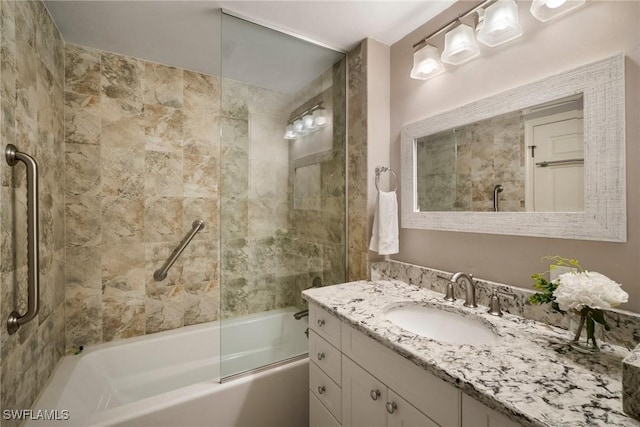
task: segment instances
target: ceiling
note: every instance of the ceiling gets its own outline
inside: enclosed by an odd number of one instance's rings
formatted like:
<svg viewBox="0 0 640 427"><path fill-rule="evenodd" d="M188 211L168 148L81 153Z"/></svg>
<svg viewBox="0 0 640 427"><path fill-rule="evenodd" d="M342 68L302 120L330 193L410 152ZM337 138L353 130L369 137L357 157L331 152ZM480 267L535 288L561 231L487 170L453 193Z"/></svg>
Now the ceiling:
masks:
<svg viewBox="0 0 640 427"><path fill-rule="evenodd" d="M298 1L187 1L142 1L46 0L45 3L65 41L153 61L235 79L286 92L293 92L315 78L338 59L334 50L348 51L366 36L391 45L453 4L455 0L399 1L302 0ZM325 46L324 48L300 42L278 32L250 25L240 20L220 17L221 8L228 13L262 25L300 36Z"/></svg>

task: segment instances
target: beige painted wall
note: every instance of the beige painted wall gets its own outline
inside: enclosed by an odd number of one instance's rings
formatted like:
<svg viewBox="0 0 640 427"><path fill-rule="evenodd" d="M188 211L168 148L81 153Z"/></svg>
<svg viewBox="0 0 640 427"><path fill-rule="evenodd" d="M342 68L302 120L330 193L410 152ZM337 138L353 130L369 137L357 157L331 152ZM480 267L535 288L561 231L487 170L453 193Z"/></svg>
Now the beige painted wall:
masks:
<svg viewBox="0 0 640 427"><path fill-rule="evenodd" d="M402 126L559 72L622 52L626 53L626 110L628 238L627 243L612 243L558 239L517 237L496 235L401 229L400 253L392 258L403 261L450 271L467 271L481 278L526 287L531 286L530 274L546 269L539 259L546 254L558 254L578 259L587 269L601 272L622 284L630 295L630 302L622 307L640 313L640 200L637 183L640 178L638 163L640 156L640 105L640 1L592 1L572 14L547 23L540 23L527 12L530 3L519 2L521 23L526 34L519 39L494 49L482 47L482 56L426 82L409 79L412 62L412 44L472 6L472 2L460 2L391 47L391 164L396 170L400 170L400 132ZM437 46L442 47L442 41L436 40Z"/></svg>
<svg viewBox="0 0 640 427"><path fill-rule="evenodd" d="M367 195L368 230L371 230L373 222L373 214L377 199L377 191L375 185L375 167L380 166L390 166L390 154L388 150L388 136L390 129L389 113L390 97L390 47L372 39L366 39L367 51L367 94L368 98L367 111ZM380 179L380 189L387 192L395 183L388 173L382 173ZM368 251L374 259L380 258L376 252ZM371 234L369 233L366 243L368 247Z"/></svg>

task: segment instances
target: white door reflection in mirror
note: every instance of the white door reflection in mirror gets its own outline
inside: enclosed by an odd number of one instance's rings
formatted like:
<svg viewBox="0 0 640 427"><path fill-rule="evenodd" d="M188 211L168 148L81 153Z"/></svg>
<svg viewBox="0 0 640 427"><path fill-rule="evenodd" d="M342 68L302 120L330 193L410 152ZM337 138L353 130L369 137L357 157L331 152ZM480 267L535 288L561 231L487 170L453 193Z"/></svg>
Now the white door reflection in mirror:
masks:
<svg viewBox="0 0 640 427"><path fill-rule="evenodd" d="M527 211L544 212L580 212L584 210L584 142L582 96L576 99L547 109L548 114L541 115L539 110L525 117L525 144L527 148L526 174L527 176L525 206Z"/></svg>

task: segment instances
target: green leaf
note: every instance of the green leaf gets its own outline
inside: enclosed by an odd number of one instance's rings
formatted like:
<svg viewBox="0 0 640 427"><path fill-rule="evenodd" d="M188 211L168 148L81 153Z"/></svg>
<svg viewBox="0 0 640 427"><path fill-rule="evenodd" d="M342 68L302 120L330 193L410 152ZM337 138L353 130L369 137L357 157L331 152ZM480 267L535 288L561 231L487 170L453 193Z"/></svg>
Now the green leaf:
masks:
<svg viewBox="0 0 640 427"><path fill-rule="evenodd" d="M611 326L607 323L603 310L597 309L593 309L591 312L591 316L595 322L597 322L604 326L605 330L607 331L611 330Z"/></svg>

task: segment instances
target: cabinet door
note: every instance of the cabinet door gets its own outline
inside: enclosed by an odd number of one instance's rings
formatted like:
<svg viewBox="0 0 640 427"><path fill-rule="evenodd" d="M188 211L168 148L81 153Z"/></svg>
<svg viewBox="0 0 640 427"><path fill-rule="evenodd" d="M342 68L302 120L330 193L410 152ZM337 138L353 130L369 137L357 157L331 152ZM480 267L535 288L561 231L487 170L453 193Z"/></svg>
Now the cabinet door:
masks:
<svg viewBox="0 0 640 427"><path fill-rule="evenodd" d="M310 418L309 427L340 427L339 423L317 398L313 393L309 393L310 403Z"/></svg>
<svg viewBox="0 0 640 427"><path fill-rule="evenodd" d="M389 388L388 393L388 400L386 407L388 414L388 427L441 427L401 397L391 390Z"/></svg>
<svg viewBox="0 0 640 427"><path fill-rule="evenodd" d="M386 409L387 397L387 387L370 374L348 358L343 355L342 366L342 392L343 402L342 406L343 412L342 421L343 427L385 427L387 422L387 413Z"/></svg>
<svg viewBox="0 0 640 427"><path fill-rule="evenodd" d="M462 427L518 427L521 425L516 422L511 420L500 413L488 407L469 396L463 393L462 398Z"/></svg>

